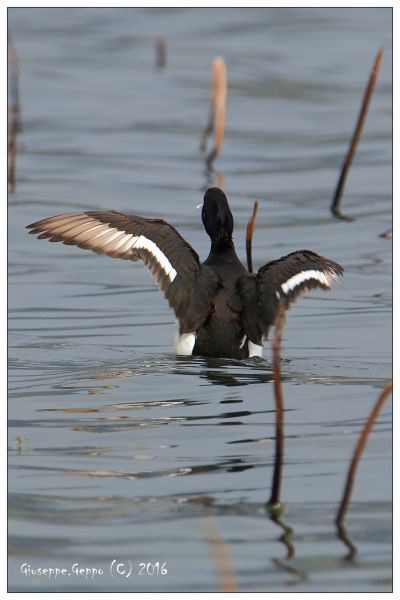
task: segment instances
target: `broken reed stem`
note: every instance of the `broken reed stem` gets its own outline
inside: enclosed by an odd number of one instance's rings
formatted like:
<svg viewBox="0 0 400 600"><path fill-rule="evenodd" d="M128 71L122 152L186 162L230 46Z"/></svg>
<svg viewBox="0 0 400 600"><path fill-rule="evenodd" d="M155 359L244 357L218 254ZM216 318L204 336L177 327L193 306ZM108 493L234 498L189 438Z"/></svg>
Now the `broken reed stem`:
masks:
<svg viewBox="0 0 400 600"><path fill-rule="evenodd" d="M258 201L255 201L252 215L248 223L246 233L246 250L248 270L251 274L253 272L252 249L252 241L255 225L258 208Z"/></svg>
<svg viewBox="0 0 400 600"><path fill-rule="evenodd" d="M12 102L11 104L15 113L19 118L19 90L18 86L19 74L19 63L18 56L11 38L8 33L8 63L10 67L11 81L11 86L10 84Z"/></svg>
<svg viewBox="0 0 400 600"><path fill-rule="evenodd" d="M285 307L283 301L279 300L277 316L275 323L275 330L272 342L273 358L274 391L275 399L276 430L275 451L275 459L271 497L268 503L269 507L272 511L278 511L280 507L280 492L284 450L284 413L280 366L281 360L281 337L285 323Z"/></svg>
<svg viewBox="0 0 400 600"><path fill-rule="evenodd" d="M11 193L14 194L15 190L15 182L16 160L17 138L18 121L16 116L13 111L11 118L11 126L9 126L8 154L8 164L7 175Z"/></svg>
<svg viewBox="0 0 400 600"><path fill-rule="evenodd" d="M207 166L210 168L222 146L224 137L225 123L225 118L227 91L227 74L225 62L222 57L215 57L212 66L212 77L209 118L202 137L201 146L201 151L205 152L208 138L214 131L214 143L212 149L206 158Z"/></svg>
<svg viewBox="0 0 400 600"><path fill-rule="evenodd" d="M157 38L156 43L156 68L161 69L165 68L166 64L166 42L164 38Z"/></svg>
<svg viewBox="0 0 400 600"><path fill-rule="evenodd" d="M356 445L351 463L348 472L343 495L335 522L339 529L343 529L343 523L349 502L354 482L356 471L360 458L365 446L371 429L387 397L392 391L392 382L389 382L380 395L372 410Z"/></svg>
<svg viewBox="0 0 400 600"><path fill-rule="evenodd" d="M345 545L349 550L348 554L345 556L345 560L351 562L352 562L357 553L357 548L353 543L348 535L346 530L344 526L341 524L342 525L338 525L338 537Z"/></svg>
<svg viewBox="0 0 400 600"><path fill-rule="evenodd" d="M214 159L222 146L224 137L227 88L227 76L224 58L218 57L214 60L213 71L213 83L215 103L214 139L214 147L210 155L214 161Z"/></svg>
<svg viewBox="0 0 400 600"><path fill-rule="evenodd" d="M338 218L350 220L344 216L340 211L340 203L342 196L348 172L360 138L370 102L375 86L377 77L383 57L384 51L382 47L377 54L374 62L366 89L356 125L347 154L342 166L341 172L332 201L331 208L332 214Z"/></svg>
<svg viewBox="0 0 400 600"><path fill-rule="evenodd" d="M19 62L18 57L10 36L8 34L8 61L10 69L10 77L11 81L10 85L11 93L11 105L8 110L8 117L9 121L8 128L8 162L7 177L11 193L15 193L15 178L16 162L17 140L17 134L19 126L20 115L18 83L19 73Z"/></svg>
<svg viewBox="0 0 400 600"><path fill-rule="evenodd" d="M236 592L240 590L236 582L229 555L226 545L220 534L216 524L210 520L205 523L204 527L206 536L217 572L219 583L219 592Z"/></svg>

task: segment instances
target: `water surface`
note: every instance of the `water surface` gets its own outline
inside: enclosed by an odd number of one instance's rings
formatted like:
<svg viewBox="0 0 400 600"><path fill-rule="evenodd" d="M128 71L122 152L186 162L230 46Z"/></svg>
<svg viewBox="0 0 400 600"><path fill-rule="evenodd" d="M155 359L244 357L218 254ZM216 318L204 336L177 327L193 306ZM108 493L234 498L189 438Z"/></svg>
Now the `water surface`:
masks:
<svg viewBox="0 0 400 600"><path fill-rule="evenodd" d="M349 560L349 548L338 538L333 523L352 451L368 413L391 374L391 241L379 236L391 226L391 11L387 9L9 9L9 27L21 64L20 89L22 128L18 138L16 194L9 197L9 591L217 591L219 581L206 531L212 526L225 542L240 591L373 592L391 590L391 404L388 400L372 432L361 463L346 524L356 554ZM344 282L329 294L314 291L291 308L284 333L282 370L285 407L285 462L281 496L287 508L282 521L292 532L282 540L284 528L266 517L264 503L269 498L274 456L274 399L268 342L262 360L237 361L174 357L172 350L173 314L141 264L115 261L74 248L38 241L25 233L24 225L54 214L83 209L117 209L169 220L205 259L209 248L196 206L208 184L223 184L235 215L237 252L245 259L245 228L256 198L260 203L253 249L255 267L296 249L309 248L340 262L345 268ZM225 56L229 81L226 139L213 173L207 171L198 149L207 116L210 67L214 55ZM374 56L382 45L386 52L363 136L346 187L342 210L355 219L350 222L333 220L328 208ZM103 576L67 575L52 579L21 574L23 562L34 568L95 568L105 570ZM166 68L156 67L155 40L161 36L166 40ZM135 569L130 577L109 574L113 559Z"/></svg>

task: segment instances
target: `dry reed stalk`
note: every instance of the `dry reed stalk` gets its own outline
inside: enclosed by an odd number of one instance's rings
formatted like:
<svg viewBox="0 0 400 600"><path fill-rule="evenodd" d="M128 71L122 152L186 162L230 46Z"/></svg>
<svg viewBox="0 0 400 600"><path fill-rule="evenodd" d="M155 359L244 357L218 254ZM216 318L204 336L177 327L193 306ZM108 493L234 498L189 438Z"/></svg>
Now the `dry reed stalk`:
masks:
<svg viewBox="0 0 400 600"><path fill-rule="evenodd" d="M270 512L276 514L280 512L282 508L280 501L280 494L284 449L284 411L280 369L281 357L281 337L285 323L285 307L283 301L279 300L277 316L275 323L275 329L274 336L272 340L274 385L276 425L275 448L275 459L271 497L267 505Z"/></svg>
<svg viewBox="0 0 400 600"><path fill-rule="evenodd" d="M352 541L348 535L346 530L344 526L342 525L338 525L338 537L345 545L349 550L349 553L346 555L345 560L349 562L353 562L353 560L357 553L357 548L352 542Z"/></svg>
<svg viewBox="0 0 400 600"><path fill-rule="evenodd" d="M10 68L11 74L11 90L12 106L14 110L19 117L19 92L18 85L20 68L19 67L19 59L10 35L8 35L8 63Z"/></svg>
<svg viewBox="0 0 400 600"><path fill-rule="evenodd" d="M17 137L17 119L14 113L11 117L11 125L9 130L8 151L8 167L7 172L8 184L9 184L11 193L14 194L15 192L15 182L16 160L16 149L17 145L16 141Z"/></svg>
<svg viewBox="0 0 400 600"><path fill-rule="evenodd" d="M239 590L232 567L229 554L225 543L220 534L217 526L215 522L208 520L204 525L205 534L209 545L218 576L220 592L237 592Z"/></svg>
<svg viewBox="0 0 400 600"><path fill-rule="evenodd" d="M215 57L212 66L212 77L209 118L207 125L203 133L201 144L201 152L205 151L208 137L214 132L214 143L212 149L206 158L207 166L210 168L222 146L224 137L225 123L225 118L227 91L227 74L225 62L222 57Z"/></svg>
<svg viewBox="0 0 400 600"><path fill-rule="evenodd" d="M15 193L16 150L17 152L17 134L19 126L20 114L18 85L19 73L19 62L18 57L10 36L8 36L8 62L10 70L10 76L11 82L10 86L11 90L11 104L8 110L8 116L9 120L8 129L8 162L7 177L11 193Z"/></svg>
<svg viewBox="0 0 400 600"><path fill-rule="evenodd" d="M164 38L157 38L155 48L156 46L156 68L161 69L165 68L166 64L166 42Z"/></svg>
<svg viewBox="0 0 400 600"><path fill-rule="evenodd" d="M387 397L392 391L392 382L389 382L385 387L380 395L371 412L366 423L355 448L348 472L343 495L335 522L339 530L343 529L343 523L349 502L354 482L356 471L360 458L365 446L371 429Z"/></svg>
<svg viewBox="0 0 400 600"><path fill-rule="evenodd" d="M248 270L251 274L253 272L252 249L252 242L255 225L258 208L258 201L255 201L251 218L249 219L246 231L246 250Z"/></svg>
<svg viewBox="0 0 400 600"><path fill-rule="evenodd" d="M331 213L338 218L343 219L350 220L350 218L343 215L340 210L340 203L342 196L348 172L360 138L371 98L375 87L376 81L382 60L384 51L382 47L379 51L376 56L365 91L357 122L346 157L343 163L340 175L333 198L331 206Z"/></svg>

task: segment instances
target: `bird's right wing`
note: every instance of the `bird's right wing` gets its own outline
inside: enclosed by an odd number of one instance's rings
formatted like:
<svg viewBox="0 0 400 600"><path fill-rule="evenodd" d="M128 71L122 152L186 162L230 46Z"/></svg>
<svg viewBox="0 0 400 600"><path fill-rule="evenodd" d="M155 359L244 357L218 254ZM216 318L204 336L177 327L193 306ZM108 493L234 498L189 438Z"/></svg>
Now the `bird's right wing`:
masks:
<svg viewBox="0 0 400 600"><path fill-rule="evenodd" d="M184 333L195 330L203 324L212 308L212 298L220 284L218 276L211 268L200 264L198 255L173 226L162 220L156 219L145 219L136 215L126 214L113 211L92 211L62 214L42 220L27 226L31 234L39 234L38 238L73 245L112 257L135 261L142 260L153 276L174 310L180 324L180 332Z"/></svg>

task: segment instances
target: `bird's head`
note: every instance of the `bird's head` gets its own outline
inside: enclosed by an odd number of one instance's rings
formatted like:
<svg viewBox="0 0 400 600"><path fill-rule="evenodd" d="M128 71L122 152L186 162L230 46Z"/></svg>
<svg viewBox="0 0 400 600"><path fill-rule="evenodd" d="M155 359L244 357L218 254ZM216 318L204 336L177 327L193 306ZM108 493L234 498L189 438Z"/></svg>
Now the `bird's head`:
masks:
<svg viewBox="0 0 400 600"><path fill-rule="evenodd" d="M208 189L204 196L204 202L202 208L202 220L206 231L214 245L220 246L229 245L232 240L232 236L234 225L233 217L225 193L219 188L214 187Z"/></svg>

